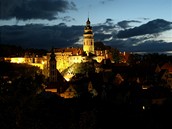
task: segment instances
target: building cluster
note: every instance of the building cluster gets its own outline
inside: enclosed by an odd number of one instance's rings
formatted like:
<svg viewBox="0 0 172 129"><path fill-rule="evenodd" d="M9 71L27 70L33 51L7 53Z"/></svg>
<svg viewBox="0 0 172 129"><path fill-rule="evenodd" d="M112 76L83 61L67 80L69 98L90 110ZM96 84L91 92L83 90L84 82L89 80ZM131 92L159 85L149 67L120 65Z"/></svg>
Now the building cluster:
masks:
<svg viewBox="0 0 172 129"><path fill-rule="evenodd" d="M104 59L112 58L111 57L109 53L109 50L95 50L94 43L94 36L92 30L92 25L91 27L89 17L84 28L83 41L83 47L81 48L67 47L69 48L53 48L53 51L55 55L56 63L56 69L60 72L61 72L75 63L88 62L90 58L87 57L92 56L92 59L96 60L99 63ZM43 56L39 57L38 55L30 54L32 55L27 54L23 57L17 57L5 58L6 61L10 61L12 63L24 63L35 66L40 67L38 68L42 69L42 73L47 77L50 77L50 65L51 55L52 51L48 52L46 56ZM125 56L125 52L121 54L124 54Z"/></svg>
<svg viewBox="0 0 172 129"><path fill-rule="evenodd" d="M44 90L59 93L62 97L66 98L70 98L77 97L79 92L81 93L82 92L77 90L80 89L84 89L84 86L77 88L72 84L66 83L74 76L75 76L71 71L71 74L68 70L68 73L64 76L60 73L74 64L78 64L91 62L93 60L97 62L95 65L95 73L97 70L97 73L101 71L103 71L100 80L95 83L97 83L102 82L99 84L101 88L104 89L107 84L110 85L119 85L133 77L136 81L135 82L142 85L143 89L147 89L151 86L148 84L142 83L147 79L142 79L144 78L131 75L129 74L135 71L131 71L127 73L126 68L129 69L127 65L125 64L126 65L122 69L116 66L115 67L112 60L112 56L109 51L110 50L97 50L95 49L94 38L89 18L87 19L86 25L84 29L83 40L83 47L81 48L76 48L72 47L66 48L52 48L52 50L47 53L46 56L42 56L40 57L34 54L30 55L26 54L25 57L21 57L5 58L5 60L7 60L11 62L12 63L24 63L35 66L39 67L42 71L42 74L46 76L45 77L49 78L49 82ZM172 68L171 64L166 64L161 67L157 66L155 73L156 77L154 77L154 79L161 80L165 82L167 86L172 88ZM92 94L93 96L97 96L100 92L97 88L96 90L96 86L94 82L95 81L87 80L85 84L86 84L86 90ZM102 96L105 96L106 92L103 90L101 92ZM122 62L126 63L125 57ZM126 53L121 53L124 57ZM126 78L126 74L131 77ZM114 68L118 68L118 70L113 70ZM110 76L115 73L114 77ZM116 71L121 70L118 72ZM86 76L88 76L87 73ZM150 75L153 76L155 75ZM108 79L110 78L111 80Z"/></svg>

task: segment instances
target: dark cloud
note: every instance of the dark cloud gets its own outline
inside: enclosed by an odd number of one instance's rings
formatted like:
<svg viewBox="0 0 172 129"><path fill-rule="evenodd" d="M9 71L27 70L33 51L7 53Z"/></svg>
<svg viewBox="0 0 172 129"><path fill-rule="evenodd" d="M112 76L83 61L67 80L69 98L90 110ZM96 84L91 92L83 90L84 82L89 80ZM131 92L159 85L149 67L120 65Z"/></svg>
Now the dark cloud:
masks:
<svg viewBox="0 0 172 129"><path fill-rule="evenodd" d="M117 29L117 26L113 23L113 19L108 18L107 20L106 18L106 21L104 23L96 25L94 25L93 30L93 31L97 33L98 32L99 33L103 33L103 31L109 32L110 31L115 28ZM117 30L112 30L115 31Z"/></svg>
<svg viewBox="0 0 172 129"><path fill-rule="evenodd" d="M146 41L143 43L139 45L135 46L131 46L128 48L131 52L132 49L132 52L146 52L157 53L161 52L170 51L172 50L172 43L166 43L165 41L161 40L158 41L152 40L148 41Z"/></svg>
<svg viewBox="0 0 172 129"><path fill-rule="evenodd" d="M83 26L74 26L68 27L63 23L60 24L55 26L33 25L31 23L30 25L22 26L2 26L0 27L1 33L1 37L0 44L7 44L18 45L27 48L35 48L50 49L52 46L57 47L67 47L71 46L80 39L78 37L83 35Z"/></svg>
<svg viewBox="0 0 172 129"><path fill-rule="evenodd" d="M170 43L166 43L165 41L161 40L152 40L154 39L154 35L150 35L148 36L144 36L139 38L135 38L133 37L124 39L114 38L110 41L106 42L105 43L110 46L117 48L121 51L134 52L158 52L171 51L172 49L172 42Z"/></svg>
<svg viewBox="0 0 172 129"><path fill-rule="evenodd" d="M95 39L99 39L107 45L117 48L122 51L126 51L130 52L135 51L141 51L154 52L167 51L172 50L172 43L166 43L165 41L161 40L157 40L157 38L160 34L160 32L161 32L172 29L171 26L171 22L166 21L161 19L157 19L149 22L140 26L136 27L138 30L138 32L136 34L130 35L130 33L127 33L129 35L126 37L120 37L119 39L119 33L127 31L128 32L128 30L119 26L119 23L126 23L122 25L127 25L132 22L140 22L135 20L125 21L118 22L117 25L111 24L106 24L113 21L111 20L113 19L107 19L105 23L101 25L97 26L93 26L94 30L96 30ZM148 28L149 32L146 31L148 30L144 28ZM112 32L110 33L103 33L105 32ZM136 29L134 28L132 29L128 29L131 30ZM124 31L119 31L122 29ZM142 32L142 36L141 34L140 32ZM110 40L105 40L108 39Z"/></svg>
<svg viewBox="0 0 172 129"><path fill-rule="evenodd" d="M67 27L68 26L64 23L58 23L60 24L57 26L61 27L59 26L63 27Z"/></svg>
<svg viewBox="0 0 172 129"><path fill-rule="evenodd" d="M95 39L98 41L104 41L104 40L109 38L113 36L110 34L97 33L95 34L94 35Z"/></svg>
<svg viewBox="0 0 172 129"><path fill-rule="evenodd" d="M121 28L126 29L132 27L131 25L130 27L130 23L142 23L140 21L132 20L128 21L130 20L123 20L125 21L121 21L117 23Z"/></svg>
<svg viewBox="0 0 172 129"><path fill-rule="evenodd" d="M104 41L105 39L109 39L109 38L113 36L111 35L116 35L117 33L117 29L115 24L114 24L112 19L109 18L107 19L106 20L103 24L96 25L93 27L94 35L95 40L100 41Z"/></svg>
<svg viewBox="0 0 172 129"><path fill-rule="evenodd" d="M76 7L74 3L73 2L69 2L66 0L0 0L0 8L1 6L0 13L0 19L6 19L15 18L20 20L37 19L45 19L52 20L57 18L58 13L62 13L68 10L76 10Z"/></svg>
<svg viewBox="0 0 172 129"><path fill-rule="evenodd" d="M52 46L57 47L67 47L74 46L75 43L81 41L80 45L83 42L79 39L83 36L84 30L84 25L82 26L68 26L64 23L60 23L60 24L53 26L47 26L40 24L31 24L23 26L0 26L0 30L1 36L0 43L3 44L7 44L18 45L27 48L37 48L50 49ZM137 33L133 33L133 35L129 35L131 33L126 33L127 35L119 38L120 29L121 30L118 25L112 24L106 24L113 21L111 20L113 19L107 19L105 23L96 25L93 26L93 30L95 42L100 41L107 45L111 46L120 50L121 51L127 51L131 52L136 51L158 52L163 51L172 50L172 43L166 43L165 41L159 40L156 39L159 33L167 30L171 28L170 27L171 23L163 20L155 20L151 21L146 24L137 27ZM143 28L147 28L146 26L150 27L149 30L143 30ZM123 30L125 31L128 32L129 30ZM136 29L134 28L129 31ZM140 36L135 36L138 35Z"/></svg>
<svg viewBox="0 0 172 129"><path fill-rule="evenodd" d="M75 19L69 16L66 16L62 18L62 21L67 22L75 21Z"/></svg>
<svg viewBox="0 0 172 129"><path fill-rule="evenodd" d="M113 24L113 19L108 18L108 20L107 18L104 24L107 25L105 24L112 26Z"/></svg>
<svg viewBox="0 0 172 129"><path fill-rule="evenodd" d="M124 30L119 32L117 36L119 38L126 38L134 36L138 36L141 35L158 33L168 30L172 29L172 22L169 22L162 19L155 19L157 20L149 21L149 22L138 27L135 27L131 29Z"/></svg>

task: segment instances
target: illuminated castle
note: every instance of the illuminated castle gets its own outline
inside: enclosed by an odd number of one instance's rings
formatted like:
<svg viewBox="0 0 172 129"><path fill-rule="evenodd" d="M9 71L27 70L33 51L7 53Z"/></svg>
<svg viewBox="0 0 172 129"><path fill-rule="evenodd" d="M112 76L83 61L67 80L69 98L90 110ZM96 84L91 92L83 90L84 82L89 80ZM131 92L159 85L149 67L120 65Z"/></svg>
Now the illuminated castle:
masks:
<svg viewBox="0 0 172 129"><path fill-rule="evenodd" d="M55 48L53 49L54 55L54 57L56 61L56 69L60 72L61 72L72 65L72 64L77 63L85 62L89 61L90 57L89 59L88 57L92 56L92 60L93 59L100 63L103 59L105 59L109 58L108 51L109 50L95 50L94 43L94 37L92 29L92 25L91 27L89 17L87 21L86 20L86 25L84 29L83 40L83 47L81 48L76 48L72 47L66 48ZM31 55L31 56L26 55L25 57L21 57L5 58L5 60L9 60L12 63L26 63L30 65L36 66L42 69L42 73L47 77L49 77L51 73L50 64L51 56L51 52L52 51L48 52L46 56L39 57L35 55Z"/></svg>
<svg viewBox="0 0 172 129"><path fill-rule="evenodd" d="M67 74L63 75L63 78L62 75L59 73L61 72L75 63L89 62L90 61L93 59L97 61L97 62L101 62L107 56L105 51L95 51L94 48L94 40L92 31L92 27L90 26L90 22L88 17L84 31L83 38L84 36L83 43L83 48L52 48L51 52L47 53L47 58L44 64L43 74L49 77L49 83L45 90L48 91L59 93L65 98L69 98L74 97L76 93L74 92L71 93L72 90L67 89L67 91L64 90L66 86L66 84L65 82L70 80L74 75L73 73L68 71ZM72 85L70 88L73 89ZM73 94L72 96L70 95Z"/></svg>
<svg viewBox="0 0 172 129"><path fill-rule="evenodd" d="M91 28L90 23L89 17L86 23L86 24L86 25L84 29L83 40L83 48L72 48L74 47L66 48L54 48L54 52L56 56L57 65L56 66L59 71L59 72L63 72L62 71L70 66L75 63L87 62L88 60L88 56L93 55L94 55L93 59L100 63L103 59L108 58L108 51L106 50L95 50L94 45L94 38L92 30L92 26ZM48 53L47 54L47 64L43 64L46 65L43 67L47 67L48 70L49 68L49 63L51 52L50 52Z"/></svg>

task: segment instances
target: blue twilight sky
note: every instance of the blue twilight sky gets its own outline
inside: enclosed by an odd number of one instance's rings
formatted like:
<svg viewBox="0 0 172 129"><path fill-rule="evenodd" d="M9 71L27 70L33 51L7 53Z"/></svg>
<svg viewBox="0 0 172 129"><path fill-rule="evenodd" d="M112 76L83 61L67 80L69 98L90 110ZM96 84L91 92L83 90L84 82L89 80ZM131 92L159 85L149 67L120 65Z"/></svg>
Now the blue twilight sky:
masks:
<svg viewBox="0 0 172 129"><path fill-rule="evenodd" d="M64 47L71 46L77 44L82 44L83 27L84 27L87 19L89 16L95 37L95 41L102 41L104 44L119 48L119 50L124 51L142 51L155 52L172 51L172 0L0 0L0 25L1 37L0 43L14 44L19 45L26 47L30 47L43 48L49 49L52 44L58 47Z"/></svg>
<svg viewBox="0 0 172 129"><path fill-rule="evenodd" d="M57 1L67 1L69 5L70 4L73 4L73 9L67 8L63 10L65 11L59 11L57 8L57 15L55 14L53 15L58 17L57 18L57 19L52 20L32 18L24 19L16 19L15 15L12 16L7 19L4 19L0 20L0 25L11 25L15 24L20 25L34 23L53 25L55 25L61 22L65 22L68 25L81 25L85 24L85 22L89 14L89 16L93 24L103 23L104 22L109 18L114 20L114 22L118 22L124 20L142 20L144 23L144 20L151 20L159 18L169 21L172 21L172 1L170 0L69 0L54 0ZM2 1L8 1L12 4L21 2L21 0L0 0L2 4L1 3L1 8L5 2ZM30 0L32 1L42 1L40 0ZM39 2L38 6L43 3ZM47 0L41 0L44 1L49 1ZM6 9L4 12L9 10ZM8 7L11 4L9 3ZM66 21L63 19L66 18ZM3 13L3 11L0 12Z"/></svg>
<svg viewBox="0 0 172 129"><path fill-rule="evenodd" d="M150 20L154 19L159 18L165 19L169 21L172 21L172 1L170 0L74 0L76 4L78 11L70 11L68 14L76 19L72 24L76 24L80 25L84 23L86 18L84 18L88 16L88 12L91 20L94 24L105 22L106 19L109 18L114 20L114 22L118 22L124 20L131 20L135 19L137 20L141 20L145 19L145 18Z"/></svg>

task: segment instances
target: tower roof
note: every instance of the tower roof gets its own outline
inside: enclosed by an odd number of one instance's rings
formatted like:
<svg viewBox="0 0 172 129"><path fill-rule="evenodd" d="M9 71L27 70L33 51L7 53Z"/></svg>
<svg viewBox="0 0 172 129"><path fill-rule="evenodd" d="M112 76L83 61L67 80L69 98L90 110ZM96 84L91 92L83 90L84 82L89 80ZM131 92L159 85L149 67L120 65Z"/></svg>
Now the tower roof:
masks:
<svg viewBox="0 0 172 129"><path fill-rule="evenodd" d="M91 30L92 28L90 25L91 21L90 23L89 17L86 23L85 30ZM87 32L88 33L92 34L92 32ZM86 32L85 32L85 33L86 33Z"/></svg>
<svg viewBox="0 0 172 129"><path fill-rule="evenodd" d="M90 22L89 17L86 23L87 26L90 26Z"/></svg>

